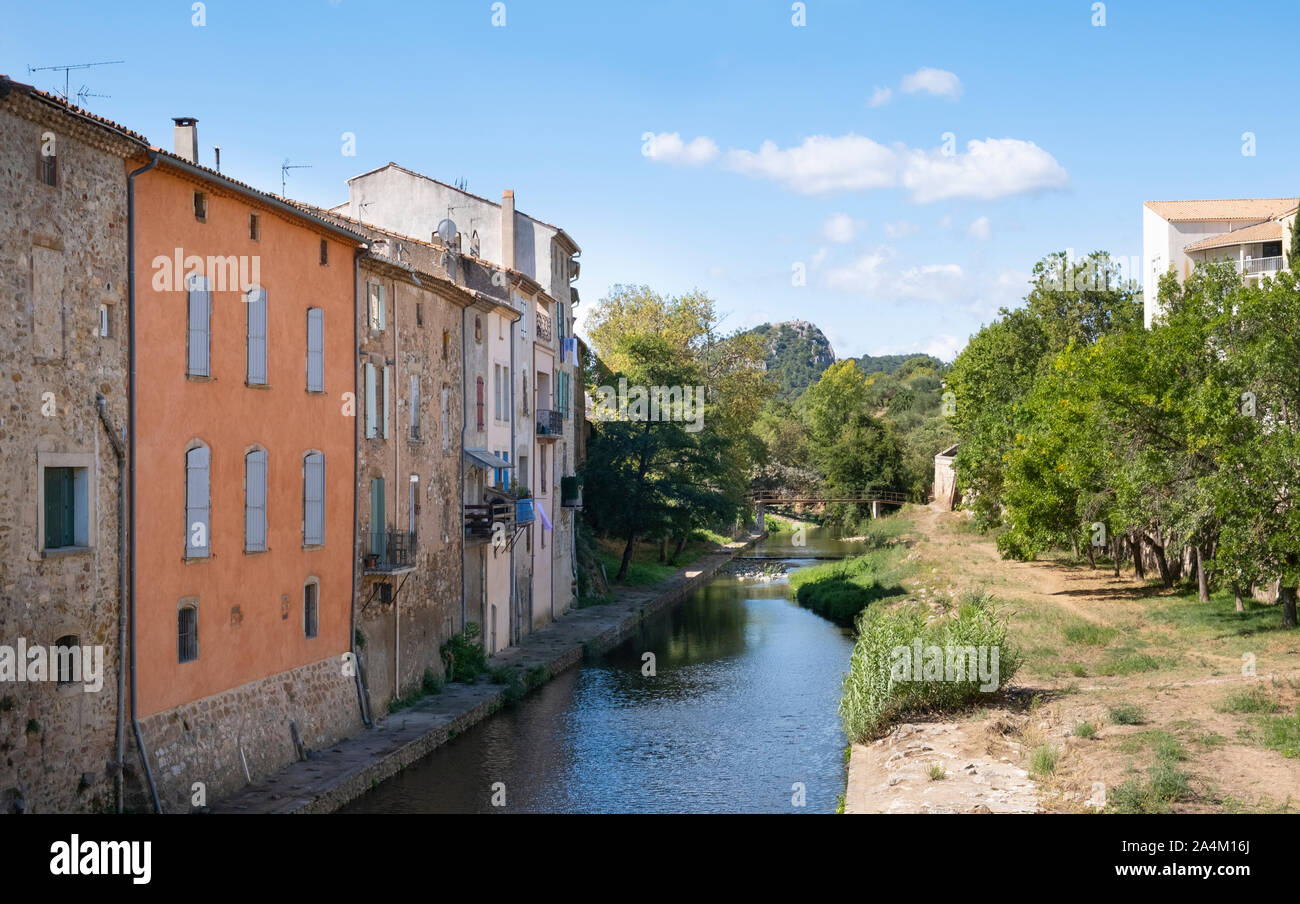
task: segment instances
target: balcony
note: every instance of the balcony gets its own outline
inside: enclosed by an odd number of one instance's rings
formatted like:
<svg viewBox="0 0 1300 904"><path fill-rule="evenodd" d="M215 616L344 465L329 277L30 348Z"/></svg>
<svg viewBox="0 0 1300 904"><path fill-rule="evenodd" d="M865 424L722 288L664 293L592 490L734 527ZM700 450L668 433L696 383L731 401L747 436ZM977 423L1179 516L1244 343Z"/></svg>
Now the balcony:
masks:
<svg viewBox="0 0 1300 904"><path fill-rule="evenodd" d="M466 536L486 539L491 537L494 524L500 523L508 530L513 522L512 514L513 507L510 501L504 498L498 498L482 503L464 505L464 520Z"/></svg>
<svg viewBox="0 0 1300 904"><path fill-rule="evenodd" d="M366 550L363 557L363 573L368 574L397 574L413 571L416 566L417 539L415 532L390 530L368 531Z"/></svg>
<svg viewBox="0 0 1300 904"><path fill-rule="evenodd" d="M552 342L552 330L551 319L549 315L538 311L536 314L536 338L547 343Z"/></svg>
<svg viewBox="0 0 1300 904"><path fill-rule="evenodd" d="M1239 270L1245 275L1252 275L1275 274L1284 269L1284 258L1279 256L1256 258L1246 258L1238 263Z"/></svg>
<svg viewBox="0 0 1300 904"><path fill-rule="evenodd" d="M557 439L563 436L563 417L561 412L553 410L537 409L536 414L536 435L540 438Z"/></svg>

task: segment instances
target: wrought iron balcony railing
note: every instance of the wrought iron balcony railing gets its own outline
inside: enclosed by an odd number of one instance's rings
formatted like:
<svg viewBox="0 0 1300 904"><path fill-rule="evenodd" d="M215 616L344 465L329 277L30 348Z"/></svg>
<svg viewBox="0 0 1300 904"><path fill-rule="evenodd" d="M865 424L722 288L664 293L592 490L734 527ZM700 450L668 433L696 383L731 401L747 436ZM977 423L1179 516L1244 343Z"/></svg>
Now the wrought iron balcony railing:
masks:
<svg viewBox="0 0 1300 904"><path fill-rule="evenodd" d="M417 536L414 532L391 530L373 530L368 532L368 541L363 563L365 572L387 572L416 567Z"/></svg>
<svg viewBox="0 0 1300 904"><path fill-rule="evenodd" d="M536 436L559 437L563 435L563 417L561 412L547 409L537 409L536 414Z"/></svg>

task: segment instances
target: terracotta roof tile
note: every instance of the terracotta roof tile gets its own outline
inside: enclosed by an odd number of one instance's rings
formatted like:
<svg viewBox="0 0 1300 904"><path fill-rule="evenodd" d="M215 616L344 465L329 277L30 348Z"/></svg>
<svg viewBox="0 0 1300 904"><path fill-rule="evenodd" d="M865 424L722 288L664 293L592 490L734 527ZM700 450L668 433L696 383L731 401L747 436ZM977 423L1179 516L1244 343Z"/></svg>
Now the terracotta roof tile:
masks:
<svg viewBox="0 0 1300 904"><path fill-rule="evenodd" d="M1281 215L1296 207L1300 199L1292 198L1159 201L1146 201L1144 206L1170 222L1225 220L1265 220Z"/></svg>
<svg viewBox="0 0 1300 904"><path fill-rule="evenodd" d="M1193 252L1245 244L1281 240L1283 236L1283 228L1280 222L1271 220L1241 229L1203 239L1186 247L1184 252Z"/></svg>

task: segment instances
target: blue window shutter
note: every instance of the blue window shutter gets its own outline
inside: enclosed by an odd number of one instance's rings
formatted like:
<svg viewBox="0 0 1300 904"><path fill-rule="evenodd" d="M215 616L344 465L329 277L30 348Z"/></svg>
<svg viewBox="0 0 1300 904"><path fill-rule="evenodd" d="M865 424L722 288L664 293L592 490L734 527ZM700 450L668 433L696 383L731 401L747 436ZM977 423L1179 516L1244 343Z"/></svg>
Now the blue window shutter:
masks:
<svg viewBox="0 0 1300 904"><path fill-rule="evenodd" d="M265 385L267 381L267 295L265 290L255 286L249 290L246 298L247 312L247 382L256 385Z"/></svg>
<svg viewBox="0 0 1300 904"><path fill-rule="evenodd" d="M210 294L203 276L192 276L187 294L187 341L188 351L187 374L199 376L210 376Z"/></svg>
<svg viewBox="0 0 1300 904"><path fill-rule="evenodd" d="M318 308L309 308L307 314L307 390L315 392L323 391L323 310Z"/></svg>
<svg viewBox="0 0 1300 904"><path fill-rule="evenodd" d="M185 540L187 557L207 557L210 553L211 534L210 529L210 452L207 446L200 446L186 452L186 507ZM195 530L200 525L202 530Z"/></svg>
<svg viewBox="0 0 1300 904"><path fill-rule="evenodd" d="M253 450L246 455L246 523L245 527L247 551L265 551L267 547L267 452L263 450Z"/></svg>
<svg viewBox="0 0 1300 904"><path fill-rule="evenodd" d="M311 453L304 458L304 545L323 545L325 541L324 495L325 491L325 456L321 453Z"/></svg>
<svg viewBox="0 0 1300 904"><path fill-rule="evenodd" d="M382 416L383 420L381 433L384 438L389 437L390 403L390 368L386 365L383 369L383 384L382 389L383 393Z"/></svg>

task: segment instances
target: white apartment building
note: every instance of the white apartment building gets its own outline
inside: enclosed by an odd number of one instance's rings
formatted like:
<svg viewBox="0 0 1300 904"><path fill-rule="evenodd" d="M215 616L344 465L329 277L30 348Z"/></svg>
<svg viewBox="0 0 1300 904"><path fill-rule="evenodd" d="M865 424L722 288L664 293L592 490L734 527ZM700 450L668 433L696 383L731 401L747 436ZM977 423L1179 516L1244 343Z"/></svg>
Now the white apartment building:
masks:
<svg viewBox="0 0 1300 904"><path fill-rule="evenodd" d="M1257 281L1292 266L1289 249L1291 224L1296 219L1300 198L1163 201L1148 201L1143 204L1144 319L1148 329L1158 313L1159 279L1172 268L1181 282L1187 277L1198 263L1225 259L1234 262L1247 281Z"/></svg>

